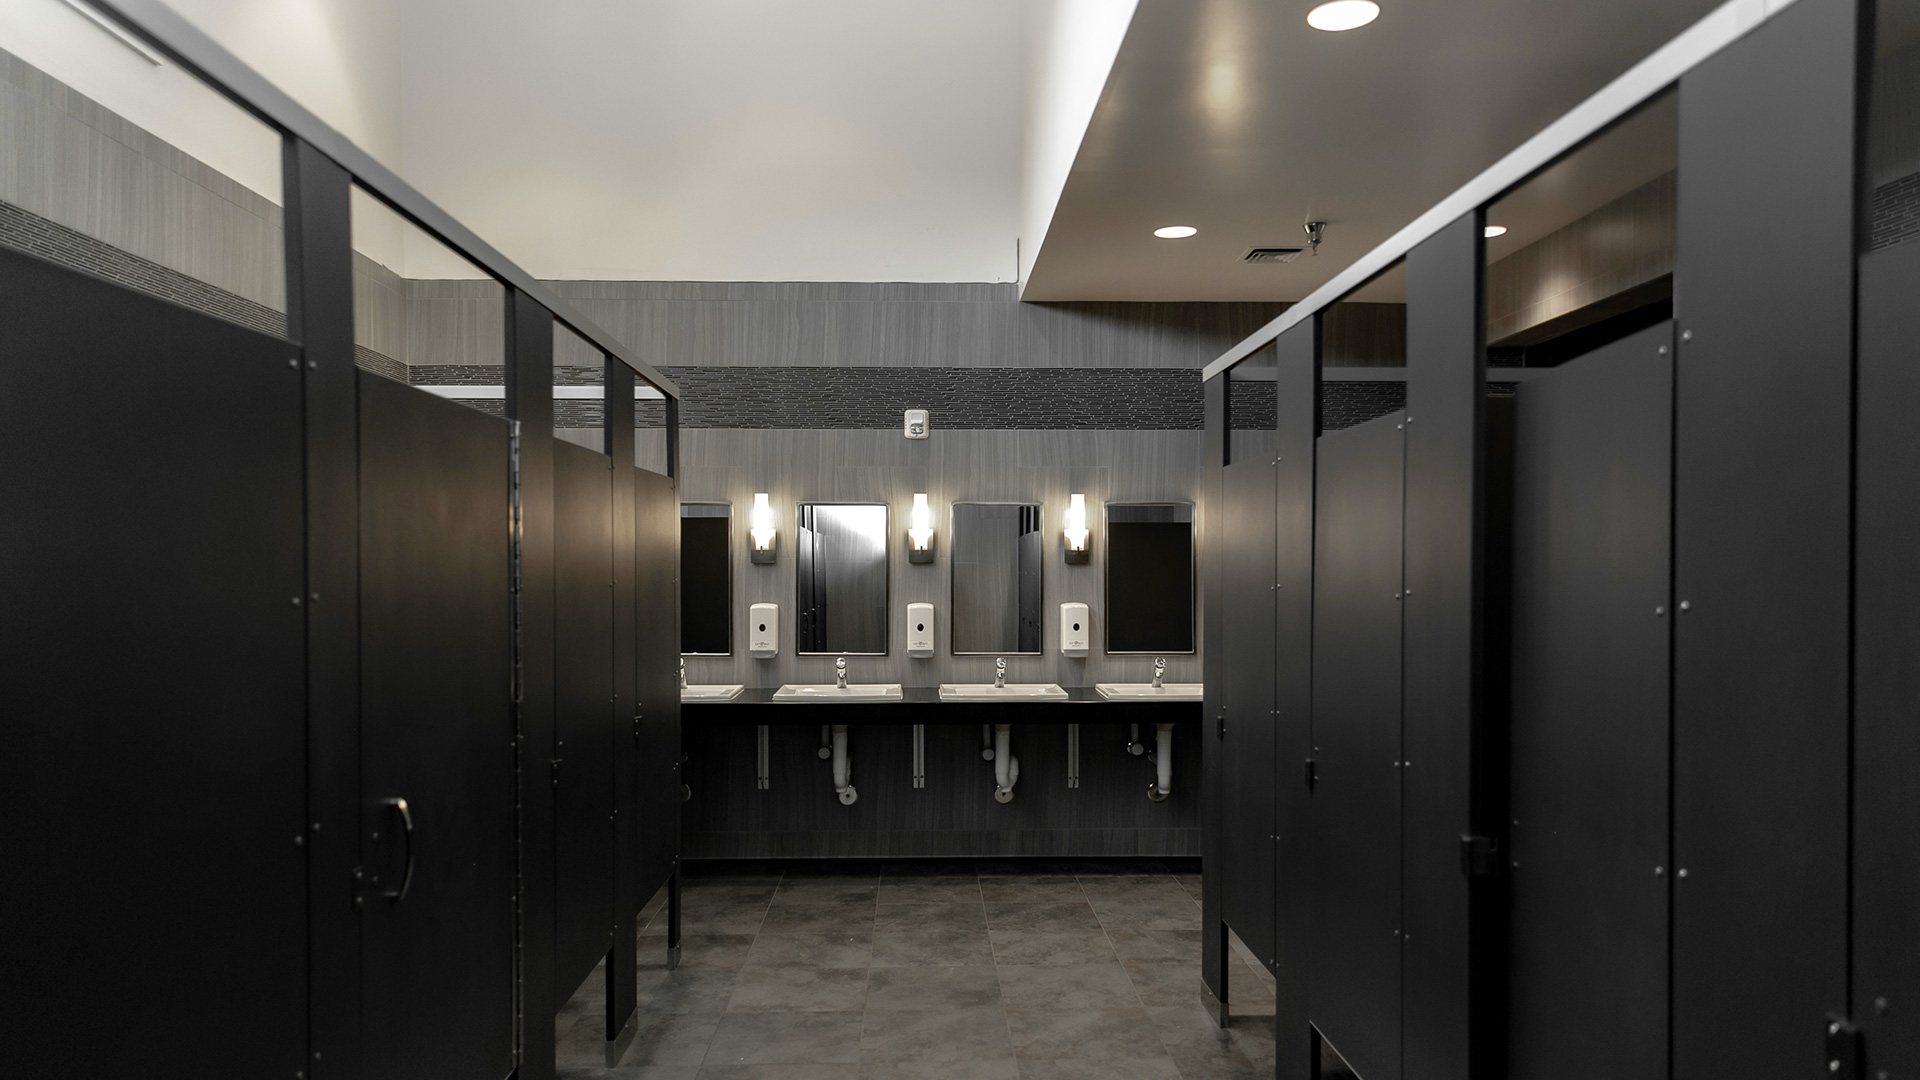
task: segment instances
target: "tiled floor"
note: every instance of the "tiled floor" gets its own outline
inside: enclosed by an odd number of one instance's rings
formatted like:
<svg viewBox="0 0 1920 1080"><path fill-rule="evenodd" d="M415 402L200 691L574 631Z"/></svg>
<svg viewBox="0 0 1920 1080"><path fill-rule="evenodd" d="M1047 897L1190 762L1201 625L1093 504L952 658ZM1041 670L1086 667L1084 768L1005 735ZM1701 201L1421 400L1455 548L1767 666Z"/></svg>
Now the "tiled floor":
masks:
<svg viewBox="0 0 1920 1080"><path fill-rule="evenodd" d="M665 912L643 914L640 947L639 1033L617 1069L604 1069L601 979L596 972L559 1019L561 1075L657 1080L918 1080L1094 1080L1190 1080L1274 1075L1271 978L1237 955L1230 973L1235 1015L1231 1030L1220 1031L1199 1004L1199 877L1111 864L884 864L851 872L845 864L801 865L776 873L691 877L684 891L685 932L682 967L665 970Z"/></svg>

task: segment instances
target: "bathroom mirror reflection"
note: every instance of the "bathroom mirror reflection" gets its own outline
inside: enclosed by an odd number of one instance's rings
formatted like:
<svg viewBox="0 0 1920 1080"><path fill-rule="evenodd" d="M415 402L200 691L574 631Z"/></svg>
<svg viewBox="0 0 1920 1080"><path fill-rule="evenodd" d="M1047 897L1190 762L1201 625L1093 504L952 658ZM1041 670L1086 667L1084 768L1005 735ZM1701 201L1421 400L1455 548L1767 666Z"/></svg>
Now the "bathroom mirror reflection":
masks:
<svg viewBox="0 0 1920 1080"><path fill-rule="evenodd" d="M730 505L725 503L687 503L681 505L681 652L686 655L731 655L732 598L731 594Z"/></svg>
<svg viewBox="0 0 1920 1080"><path fill-rule="evenodd" d="M1189 654L1195 652L1193 505L1181 503L1106 505L1106 651L1111 654Z"/></svg>
<svg viewBox="0 0 1920 1080"><path fill-rule="evenodd" d="M1041 600L1042 516L1039 504L1013 503L957 503L953 506L951 572L952 651L956 654L1039 654L1042 626Z"/></svg>
<svg viewBox="0 0 1920 1080"><path fill-rule="evenodd" d="M883 504L801 503L798 509L797 570L797 651L802 654L851 654L882 655L887 652L888 556L887 507Z"/></svg>

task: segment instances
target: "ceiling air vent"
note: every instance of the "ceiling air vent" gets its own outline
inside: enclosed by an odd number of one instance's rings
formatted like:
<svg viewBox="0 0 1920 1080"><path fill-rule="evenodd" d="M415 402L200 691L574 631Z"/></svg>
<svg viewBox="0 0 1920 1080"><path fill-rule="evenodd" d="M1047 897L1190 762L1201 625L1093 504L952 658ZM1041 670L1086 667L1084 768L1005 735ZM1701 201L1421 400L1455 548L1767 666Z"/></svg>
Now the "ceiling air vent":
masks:
<svg viewBox="0 0 1920 1080"><path fill-rule="evenodd" d="M1295 247L1257 247L1249 250L1244 257L1245 262L1253 264L1283 264L1292 262L1302 253L1302 249Z"/></svg>

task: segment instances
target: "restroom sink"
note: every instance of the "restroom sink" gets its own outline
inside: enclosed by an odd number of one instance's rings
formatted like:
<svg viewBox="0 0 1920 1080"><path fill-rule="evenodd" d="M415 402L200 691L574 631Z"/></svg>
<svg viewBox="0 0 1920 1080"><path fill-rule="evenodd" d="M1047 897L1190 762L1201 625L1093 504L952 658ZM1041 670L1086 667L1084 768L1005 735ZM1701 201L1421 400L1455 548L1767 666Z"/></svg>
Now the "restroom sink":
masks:
<svg viewBox="0 0 1920 1080"><path fill-rule="evenodd" d="M1150 683L1098 683L1095 688L1100 695L1107 700L1143 700L1189 702L1203 701L1204 683L1166 683L1156 688Z"/></svg>
<svg viewBox="0 0 1920 1080"><path fill-rule="evenodd" d="M939 697L944 701L977 702L1011 700L1067 700L1067 692L1056 684L1018 684L1010 683L1004 686L996 686L992 684L942 684L939 689Z"/></svg>
<svg viewBox="0 0 1920 1080"><path fill-rule="evenodd" d="M848 703L901 701L903 697L901 684L850 684L844 687L833 684L788 684L780 687L771 698L776 703L800 703L823 702Z"/></svg>
<svg viewBox="0 0 1920 1080"><path fill-rule="evenodd" d="M681 687L681 699L682 703L693 702L729 702L743 692L744 686L740 684L717 684L715 685L686 685Z"/></svg>

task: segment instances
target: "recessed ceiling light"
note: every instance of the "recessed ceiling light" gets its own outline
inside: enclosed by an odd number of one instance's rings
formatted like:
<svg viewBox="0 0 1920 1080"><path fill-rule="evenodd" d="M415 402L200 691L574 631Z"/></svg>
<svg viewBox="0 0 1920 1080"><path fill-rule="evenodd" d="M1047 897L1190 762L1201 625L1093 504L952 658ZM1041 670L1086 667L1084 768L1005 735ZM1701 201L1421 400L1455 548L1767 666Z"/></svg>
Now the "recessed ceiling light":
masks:
<svg viewBox="0 0 1920 1080"><path fill-rule="evenodd" d="M1485 238L1493 238L1503 235L1508 231L1507 227L1500 225L1488 225L1484 227L1483 234Z"/></svg>
<svg viewBox="0 0 1920 1080"><path fill-rule="evenodd" d="M1380 6L1372 0L1331 0L1312 9L1307 16L1307 22L1312 27L1323 31L1334 32L1350 30L1369 24L1379 16Z"/></svg>
<svg viewBox="0 0 1920 1080"><path fill-rule="evenodd" d="M1192 226L1179 225L1158 228L1154 230L1154 235L1159 238L1174 239L1190 237L1197 234L1197 228Z"/></svg>

